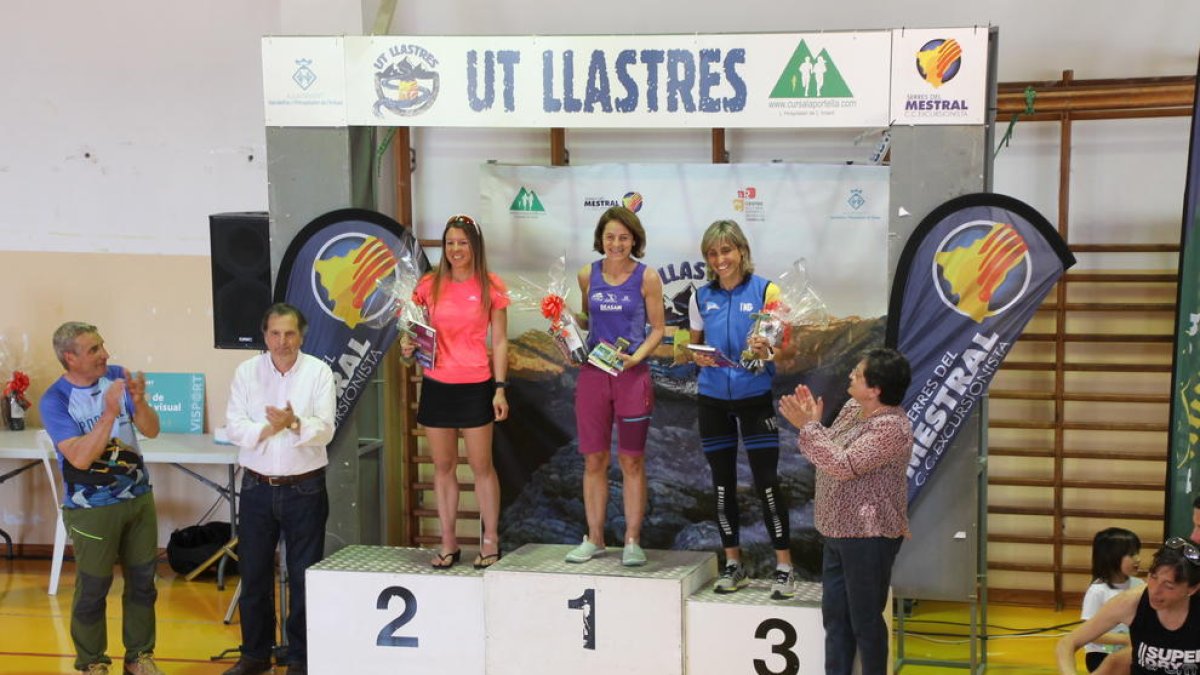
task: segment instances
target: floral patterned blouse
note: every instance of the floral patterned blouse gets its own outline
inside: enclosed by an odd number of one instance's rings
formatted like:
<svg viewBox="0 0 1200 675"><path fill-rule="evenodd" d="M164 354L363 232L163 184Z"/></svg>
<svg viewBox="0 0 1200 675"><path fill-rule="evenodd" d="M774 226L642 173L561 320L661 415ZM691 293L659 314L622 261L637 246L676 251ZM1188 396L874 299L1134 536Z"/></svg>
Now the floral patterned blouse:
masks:
<svg viewBox="0 0 1200 675"><path fill-rule="evenodd" d="M816 468L815 526L824 537L844 538L881 537L893 538L908 535L906 467L912 451L913 439L911 424L901 408L888 406L880 409L869 417L864 417L859 403L851 398L844 406L829 429L815 421L804 425L798 432L798 447Z"/></svg>

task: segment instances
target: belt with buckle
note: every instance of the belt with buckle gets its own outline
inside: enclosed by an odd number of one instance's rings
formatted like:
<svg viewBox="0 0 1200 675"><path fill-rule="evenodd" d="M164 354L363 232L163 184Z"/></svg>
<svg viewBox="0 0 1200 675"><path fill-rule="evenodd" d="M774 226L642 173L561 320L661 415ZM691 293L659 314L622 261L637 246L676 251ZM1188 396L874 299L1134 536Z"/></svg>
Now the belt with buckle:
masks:
<svg viewBox="0 0 1200 675"><path fill-rule="evenodd" d="M319 475L325 473L325 466L321 468L300 474L279 476L267 476L254 471L248 468L243 469L247 474L260 482L265 483L271 486L289 486Z"/></svg>

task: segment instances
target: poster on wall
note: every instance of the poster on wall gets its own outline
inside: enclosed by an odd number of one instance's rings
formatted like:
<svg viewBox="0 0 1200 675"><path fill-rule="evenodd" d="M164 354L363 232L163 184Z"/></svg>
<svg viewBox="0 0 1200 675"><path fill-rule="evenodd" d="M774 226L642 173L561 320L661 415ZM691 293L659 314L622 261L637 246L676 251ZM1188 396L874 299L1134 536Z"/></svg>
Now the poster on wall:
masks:
<svg viewBox="0 0 1200 675"><path fill-rule="evenodd" d="M887 344L905 354L912 367L912 382L902 404L913 427L914 445L907 473L909 503L915 501L988 388L999 367L1050 289L1075 260L1057 231L1035 209L1012 197L989 193L959 196L933 210L912 233L899 260L888 312Z"/></svg>
<svg viewBox="0 0 1200 675"><path fill-rule="evenodd" d="M699 246L703 232L715 219L737 220L749 239L756 273L774 280L802 257L812 282L834 317L828 325L798 328L796 357L778 364L776 396L803 382L825 395L831 416L846 398L846 378L862 349L882 344L887 281L888 167L869 166L770 164L764 165L655 164L566 167L482 166L480 215L490 265L512 288L525 282L544 285L550 265L560 256L566 256L570 309L580 309L576 271L602 256L593 250L594 231L602 214L612 206L624 206L636 212L648 235L644 262L661 278L667 337L650 359L656 399L646 457L651 502L643 528L642 545L651 548L714 550L721 547L714 520L709 472L697 435L695 368L680 357L688 342L687 307L694 288L706 282L706 263ZM495 459L502 482L501 538L507 548L529 542L577 543L585 528L580 495L583 465L577 449L574 410L576 367L569 364L546 333L547 320L534 308L523 310L516 304L508 309L510 420L496 427ZM799 564L810 579L819 575L820 542L811 522L812 468L795 449L795 430L782 428L780 478L789 497L794 547ZM769 551L770 544L755 500L746 493L742 539L747 549ZM607 523L610 541L621 542L625 523L620 515ZM619 473L614 464L611 504L620 505ZM751 485L743 456L741 484ZM771 555L754 555L755 562L773 560Z"/></svg>
<svg viewBox="0 0 1200 675"><path fill-rule="evenodd" d="M204 433L205 395L205 375L201 373L178 373L146 372L146 397L151 406L158 414L161 432L168 433L200 434Z"/></svg>
<svg viewBox="0 0 1200 675"><path fill-rule="evenodd" d="M371 380L383 357L399 333L392 300L379 283L399 278L401 258L409 258L420 271L428 271L429 263L419 243L409 230L386 215L363 209L341 209L318 217L303 228L291 242L282 260L275 287L275 299L297 306L309 322L304 337L303 351L326 362L332 370L337 388L335 419L338 433Z"/></svg>
<svg viewBox="0 0 1200 675"><path fill-rule="evenodd" d="M906 29L893 31L891 66L891 122L897 125L979 125L985 123L987 110L988 46L989 27L977 26L972 28L940 29Z"/></svg>
<svg viewBox="0 0 1200 675"><path fill-rule="evenodd" d="M265 122L267 126L282 127L296 126L327 127L346 126L345 71L343 37L265 37L262 45Z"/></svg>

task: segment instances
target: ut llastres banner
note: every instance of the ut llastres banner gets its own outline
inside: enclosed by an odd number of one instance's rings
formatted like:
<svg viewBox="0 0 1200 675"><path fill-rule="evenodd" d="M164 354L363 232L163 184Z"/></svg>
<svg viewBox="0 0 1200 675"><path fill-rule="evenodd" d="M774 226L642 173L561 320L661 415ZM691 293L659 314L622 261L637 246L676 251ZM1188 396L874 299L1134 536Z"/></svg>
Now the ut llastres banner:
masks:
<svg viewBox="0 0 1200 675"><path fill-rule="evenodd" d="M890 301L886 343L904 353L912 365L912 383L903 402L914 431L914 445L907 473L909 503L914 501L978 403L1007 354L1050 289L1075 260L1056 230L1033 208L1013 198L994 194L974 194L955 198L932 211L912 234L900 259Z"/></svg>
<svg viewBox="0 0 1200 675"><path fill-rule="evenodd" d="M325 361L332 369L337 386L336 424L339 432L398 332L396 321L387 319L393 310L391 299L378 282L400 274L399 260L408 256L421 273L429 270L429 263L418 242L406 228L384 214L362 209L343 209L320 216L306 226L290 244L282 261L275 289L275 298L296 306L309 321L302 351Z"/></svg>

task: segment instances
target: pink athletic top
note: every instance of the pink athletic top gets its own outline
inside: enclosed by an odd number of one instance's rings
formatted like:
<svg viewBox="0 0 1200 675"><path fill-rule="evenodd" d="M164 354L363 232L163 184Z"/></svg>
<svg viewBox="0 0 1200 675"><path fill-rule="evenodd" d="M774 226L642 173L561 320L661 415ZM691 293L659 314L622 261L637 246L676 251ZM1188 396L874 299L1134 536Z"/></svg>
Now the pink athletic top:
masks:
<svg viewBox="0 0 1200 675"><path fill-rule="evenodd" d="M437 331L437 349L434 367L424 371L424 375L440 382L452 384L478 383L489 380L492 376L487 347L487 337L491 318L482 311L481 286L477 277L461 282L446 279L441 287L436 307L431 308L429 314L431 326ZM498 275L489 273L491 304L493 310L506 308L510 303L506 287ZM429 274L422 278L414 292L414 300L422 306L431 307L433 291L433 275Z"/></svg>

